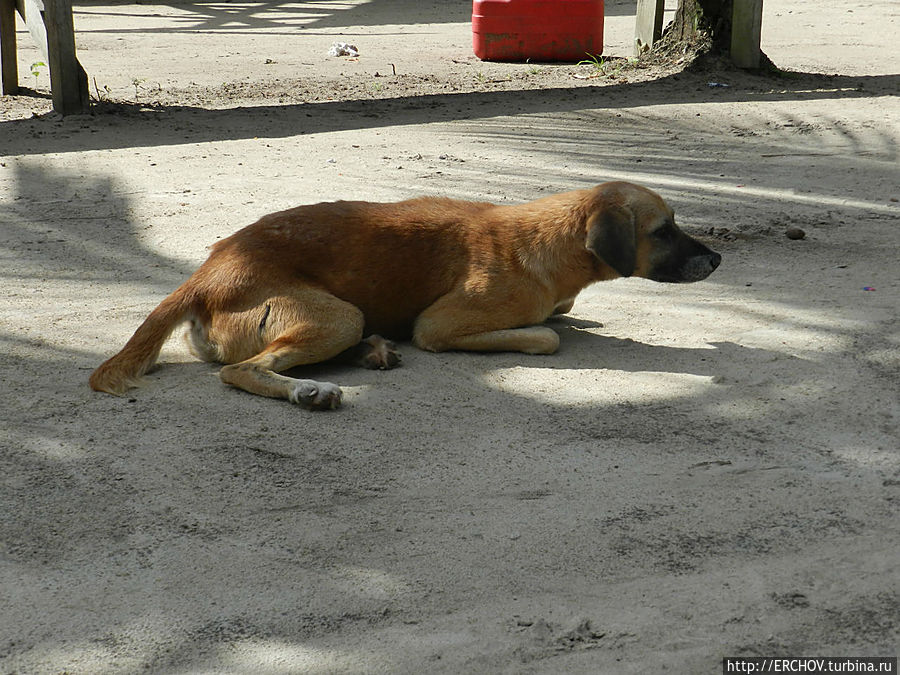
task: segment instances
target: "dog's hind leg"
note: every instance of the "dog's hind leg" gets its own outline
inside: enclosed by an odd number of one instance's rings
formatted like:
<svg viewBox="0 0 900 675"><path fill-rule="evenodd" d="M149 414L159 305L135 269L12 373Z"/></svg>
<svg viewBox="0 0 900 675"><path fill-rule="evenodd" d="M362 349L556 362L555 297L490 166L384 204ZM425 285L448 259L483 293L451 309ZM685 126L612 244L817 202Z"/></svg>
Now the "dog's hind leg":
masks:
<svg viewBox="0 0 900 675"><path fill-rule="evenodd" d="M309 409L332 409L340 406L342 395L340 388L333 383L287 377L278 373L291 368L328 360L360 342L364 323L362 312L354 306L320 290L304 288L291 295L268 299L256 313L246 312L251 318L226 327L228 321L220 321L218 326L214 315L209 336L227 355L230 342L244 347L253 340L246 333L254 330L267 341L259 353L221 368L220 378L223 382L252 393L269 397L286 399Z"/></svg>

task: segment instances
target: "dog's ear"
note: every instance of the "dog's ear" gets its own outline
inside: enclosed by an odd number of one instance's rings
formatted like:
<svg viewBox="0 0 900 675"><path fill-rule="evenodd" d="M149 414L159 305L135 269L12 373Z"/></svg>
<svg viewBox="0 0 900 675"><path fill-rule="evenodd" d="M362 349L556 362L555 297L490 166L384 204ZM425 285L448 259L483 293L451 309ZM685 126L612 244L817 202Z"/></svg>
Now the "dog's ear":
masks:
<svg viewBox="0 0 900 675"><path fill-rule="evenodd" d="M619 206L611 206L597 211L588 219L586 238L586 248L623 277L632 276L636 265L636 249L634 216L630 209Z"/></svg>

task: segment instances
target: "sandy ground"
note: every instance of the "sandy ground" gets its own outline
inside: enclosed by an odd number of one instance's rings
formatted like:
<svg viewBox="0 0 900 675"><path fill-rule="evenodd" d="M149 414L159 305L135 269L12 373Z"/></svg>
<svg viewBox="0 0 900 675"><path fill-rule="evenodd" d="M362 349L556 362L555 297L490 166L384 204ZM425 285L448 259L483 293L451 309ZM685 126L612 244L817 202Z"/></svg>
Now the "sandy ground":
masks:
<svg viewBox="0 0 900 675"><path fill-rule="evenodd" d="M95 115L61 119L48 111L46 71L30 76L37 55L20 32L22 81L39 95L0 98L0 377L0 673L716 673L724 655L896 655L900 630L900 403L898 105L898 7L891 1L766 0L763 48L791 77L772 80L734 72L620 67L630 48L634 3L609 2L605 53L613 59L601 78L591 66L481 63L471 55L467 2L77 3L79 55L103 104ZM344 198L391 200L422 194L520 202L612 179L629 179L657 189L673 204L684 227L724 254L722 267L704 283L673 287L636 280L609 282L585 290L569 316L553 322L562 344L556 356L428 354L403 344L404 366L388 373L316 366L309 374L343 384L346 406L333 413L312 413L225 387L175 339L144 387L121 399L90 392L89 371L121 346L145 315L203 259L207 245L270 211L306 202ZM358 45L358 60L326 56L337 39ZM803 228L805 240L785 238L788 227Z"/></svg>

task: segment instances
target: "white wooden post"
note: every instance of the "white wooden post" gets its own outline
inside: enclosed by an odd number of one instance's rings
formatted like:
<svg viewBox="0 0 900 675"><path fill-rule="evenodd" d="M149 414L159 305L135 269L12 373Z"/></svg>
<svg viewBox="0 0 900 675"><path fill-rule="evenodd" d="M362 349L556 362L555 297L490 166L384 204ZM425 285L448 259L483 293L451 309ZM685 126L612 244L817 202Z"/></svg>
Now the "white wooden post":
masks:
<svg viewBox="0 0 900 675"><path fill-rule="evenodd" d="M634 49L635 56L639 56L644 52L650 49L654 43L660 39L662 30L662 23L664 11L664 0L638 0L637 7L635 32Z"/></svg>

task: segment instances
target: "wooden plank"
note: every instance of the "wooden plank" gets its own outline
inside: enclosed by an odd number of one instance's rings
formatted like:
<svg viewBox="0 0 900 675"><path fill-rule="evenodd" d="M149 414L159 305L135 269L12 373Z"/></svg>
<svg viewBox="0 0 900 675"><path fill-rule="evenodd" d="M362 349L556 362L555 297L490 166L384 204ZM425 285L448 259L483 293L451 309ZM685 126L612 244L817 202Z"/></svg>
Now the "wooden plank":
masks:
<svg viewBox="0 0 900 675"><path fill-rule="evenodd" d="M664 0L638 0L637 7L634 46L635 56L639 56L650 48L661 37L664 8Z"/></svg>
<svg viewBox="0 0 900 675"><path fill-rule="evenodd" d="M13 95L18 93L18 78L16 32L16 4L15 0L0 0L0 92L4 95Z"/></svg>
<svg viewBox="0 0 900 675"><path fill-rule="evenodd" d="M748 69L758 69L761 61L761 48L760 50L763 0L733 0L731 56L732 60L738 67Z"/></svg>
<svg viewBox="0 0 900 675"><path fill-rule="evenodd" d="M90 104L88 92L87 77L76 56L71 0L45 0L44 23L46 28L52 96L54 110L64 115L87 112Z"/></svg>

